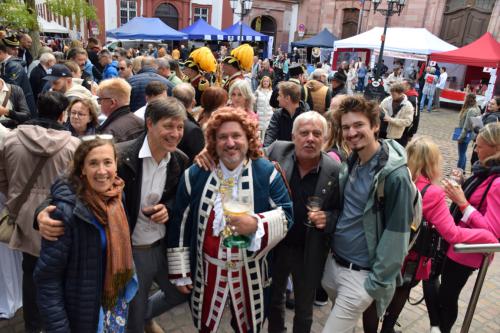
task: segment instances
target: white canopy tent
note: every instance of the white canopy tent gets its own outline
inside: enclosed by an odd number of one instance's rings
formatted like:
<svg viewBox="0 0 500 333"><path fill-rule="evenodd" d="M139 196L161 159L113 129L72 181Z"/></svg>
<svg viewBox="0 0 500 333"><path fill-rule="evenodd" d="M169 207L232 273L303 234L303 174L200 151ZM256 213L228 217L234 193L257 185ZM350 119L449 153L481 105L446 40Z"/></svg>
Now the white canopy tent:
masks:
<svg viewBox="0 0 500 333"><path fill-rule="evenodd" d="M38 17L38 21L40 28L41 32L48 33L62 33L69 34L70 30L54 21L50 21L50 22L39 16Z"/></svg>
<svg viewBox="0 0 500 333"><path fill-rule="evenodd" d="M458 48L442 40L424 28L406 28L396 27L394 28L388 28L385 40L384 51L408 53L428 55L434 52L443 52L457 49ZM383 32L383 27L375 27L368 31L352 37L335 41L334 46L335 51L339 49L362 48L376 50L380 49L381 39Z"/></svg>

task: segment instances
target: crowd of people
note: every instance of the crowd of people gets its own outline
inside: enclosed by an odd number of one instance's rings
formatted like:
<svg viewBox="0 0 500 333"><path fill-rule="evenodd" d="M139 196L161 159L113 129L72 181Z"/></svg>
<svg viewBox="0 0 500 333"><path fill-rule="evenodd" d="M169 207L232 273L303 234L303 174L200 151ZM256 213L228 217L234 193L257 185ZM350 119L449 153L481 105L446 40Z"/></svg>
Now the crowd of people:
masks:
<svg viewBox="0 0 500 333"><path fill-rule="evenodd" d="M365 332L392 333L411 290L422 280L431 333L449 333L457 319L459 294L473 271L481 265L481 254L458 254L452 249L455 243L497 243L500 236L500 98L492 99L483 114L469 94L459 115L458 176L465 175L467 145L473 140L475 149L468 179L443 177L443 159L439 147L429 138L417 134L421 111L431 108L446 70L423 66L413 78L401 74L398 66L388 77L387 98L373 102L362 96L369 69L363 61L342 64L335 72L323 65L308 75L305 68L284 53L271 60L258 58L249 44L243 44L217 59L208 47L170 53L158 51L136 56L119 47L112 52L101 47L99 41L90 38L85 48L75 41L62 58L43 47L37 57L29 55L30 37L23 35L0 40L0 192L5 197L0 228L2 257L22 253L22 261L2 266L2 270L22 271L22 301L25 332L164 332L154 318L182 303L189 302L195 329L200 332L217 332L227 304L231 310L231 325L235 332L261 332L265 321L268 332L286 332L285 306L294 309L293 332L310 332L313 321L313 305L334 304L322 331L351 333L361 318ZM423 252L408 242L418 208L436 236ZM421 195L422 206L414 205Z"/></svg>

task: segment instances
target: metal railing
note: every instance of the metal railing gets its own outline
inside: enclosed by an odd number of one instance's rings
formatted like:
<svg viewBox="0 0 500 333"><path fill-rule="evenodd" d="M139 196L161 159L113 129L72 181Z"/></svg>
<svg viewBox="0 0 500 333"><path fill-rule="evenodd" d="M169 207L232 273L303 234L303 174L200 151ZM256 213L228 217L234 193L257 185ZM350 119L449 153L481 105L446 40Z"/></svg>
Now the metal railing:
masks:
<svg viewBox="0 0 500 333"><path fill-rule="evenodd" d="M468 333L477 304L487 271L493 257L493 252L500 252L500 242L495 244L455 244L454 247L455 252L460 253L479 253L483 254L483 259L473 290L469 304L466 312L460 333Z"/></svg>

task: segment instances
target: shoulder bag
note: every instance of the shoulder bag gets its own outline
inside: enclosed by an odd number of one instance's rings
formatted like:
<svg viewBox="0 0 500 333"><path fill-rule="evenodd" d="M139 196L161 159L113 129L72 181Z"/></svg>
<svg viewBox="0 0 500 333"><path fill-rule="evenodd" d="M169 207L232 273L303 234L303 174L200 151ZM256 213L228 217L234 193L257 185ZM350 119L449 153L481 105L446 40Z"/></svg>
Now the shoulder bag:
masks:
<svg viewBox="0 0 500 333"><path fill-rule="evenodd" d="M40 171L43 167L48 158L49 157L41 157L28 181L19 197L17 198L10 213L6 205L0 213L0 242L5 243L9 243L14 231L15 226L15 222L20 209L25 202L30 191L39 175L40 175Z"/></svg>

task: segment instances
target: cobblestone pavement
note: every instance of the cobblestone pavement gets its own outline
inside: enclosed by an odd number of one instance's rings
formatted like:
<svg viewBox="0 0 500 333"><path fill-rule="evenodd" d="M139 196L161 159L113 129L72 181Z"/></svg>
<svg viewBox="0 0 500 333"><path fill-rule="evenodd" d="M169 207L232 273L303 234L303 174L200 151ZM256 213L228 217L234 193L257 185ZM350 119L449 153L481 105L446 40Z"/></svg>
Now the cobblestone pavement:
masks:
<svg viewBox="0 0 500 333"><path fill-rule="evenodd" d="M500 333L500 259L497 258L490 267L473 320L470 332L487 333ZM424 135L431 136L439 145L444 156L444 175L448 174L451 167L455 166L457 158L457 150L455 142L451 141L451 134L458 121L457 119L458 111L441 109L437 112L422 114L418 135ZM188 333L195 332L187 304L183 304L157 318L157 322L169 333ZM406 333L420 333L429 332L429 322L424 303L417 306L406 305L399 319L401 327L396 328ZM453 332L459 332L477 274L476 272L469 280L461 295L459 306L460 313ZM315 307L312 332L321 332L323 325L327 319L330 312L331 304L323 307ZM22 332L22 319L19 311L16 317L8 321L0 321L0 333ZM220 332L232 332L229 323L229 312L226 308ZM292 328L293 312L288 309L286 312L288 331L291 332ZM413 289L411 297L419 300L422 296L422 290L420 285ZM357 327L356 332L362 332L361 323ZM469 156L472 149L469 148Z"/></svg>

